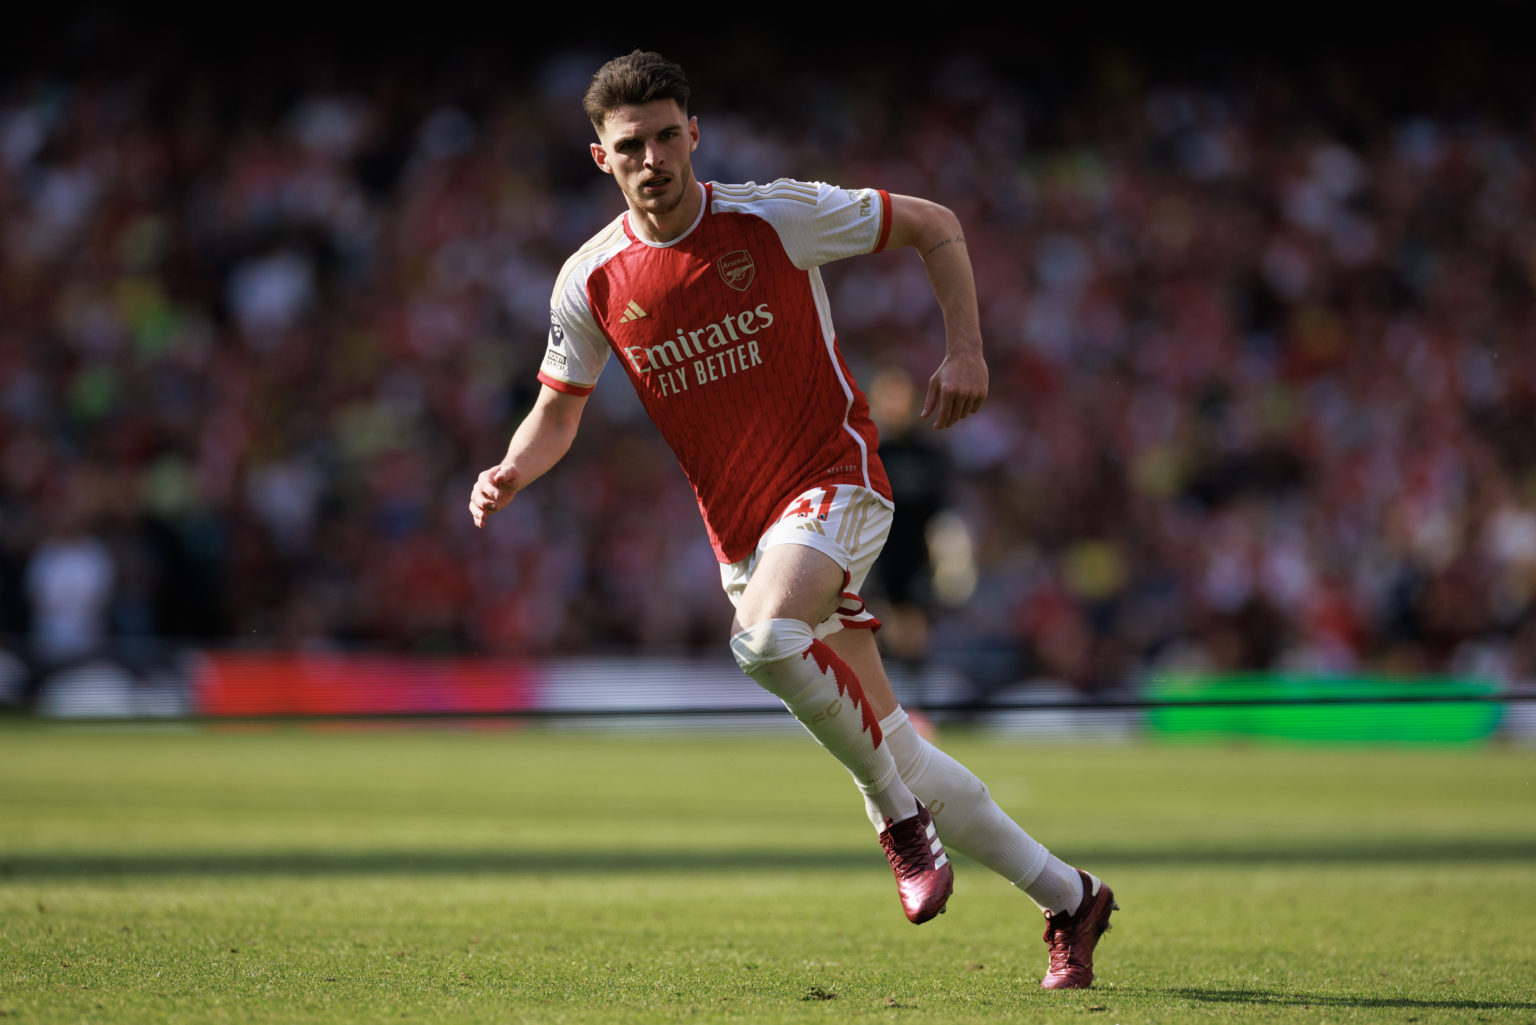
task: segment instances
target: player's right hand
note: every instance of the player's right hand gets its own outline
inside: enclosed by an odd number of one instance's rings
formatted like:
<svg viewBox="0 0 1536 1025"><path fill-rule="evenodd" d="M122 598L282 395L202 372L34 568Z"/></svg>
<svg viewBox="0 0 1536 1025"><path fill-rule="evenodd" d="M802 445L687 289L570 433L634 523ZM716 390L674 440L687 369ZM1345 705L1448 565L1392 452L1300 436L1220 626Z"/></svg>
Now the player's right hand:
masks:
<svg viewBox="0 0 1536 1025"><path fill-rule="evenodd" d="M476 527L483 527L485 520L493 513L508 505L517 491L518 474L516 468L499 464L480 473L473 489L469 507L472 518Z"/></svg>

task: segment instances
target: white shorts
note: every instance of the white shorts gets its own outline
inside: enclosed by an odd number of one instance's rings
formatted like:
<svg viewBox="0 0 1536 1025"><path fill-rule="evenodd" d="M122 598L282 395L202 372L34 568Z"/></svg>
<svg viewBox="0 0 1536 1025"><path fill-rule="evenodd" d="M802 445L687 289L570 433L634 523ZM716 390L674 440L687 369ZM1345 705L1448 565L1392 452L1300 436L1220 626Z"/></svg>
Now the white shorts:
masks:
<svg viewBox="0 0 1536 1025"><path fill-rule="evenodd" d="M824 553L844 570L843 600L836 611L814 629L819 639L845 628L879 629L880 621L867 611L858 593L889 535L895 505L874 491L854 485L839 484L813 487L790 501L784 513L762 536L751 556L721 567L722 584L733 605L738 602L763 554L771 547L784 544L802 545Z"/></svg>

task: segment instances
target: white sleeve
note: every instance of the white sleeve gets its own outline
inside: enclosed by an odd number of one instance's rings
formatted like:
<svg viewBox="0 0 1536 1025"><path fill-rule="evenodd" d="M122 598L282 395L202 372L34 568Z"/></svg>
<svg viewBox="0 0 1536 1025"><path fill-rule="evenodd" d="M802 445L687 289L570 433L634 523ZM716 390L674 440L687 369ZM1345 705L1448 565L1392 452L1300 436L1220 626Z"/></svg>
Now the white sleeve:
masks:
<svg viewBox="0 0 1536 1025"><path fill-rule="evenodd" d="M783 179L764 185L716 187L721 202L728 205L740 204L772 223L794 265L806 270L836 260L881 250L888 238L891 205L887 192L876 189L846 189L819 182L811 183Z"/></svg>
<svg viewBox="0 0 1536 1025"><path fill-rule="evenodd" d="M544 357L539 372L540 380L558 390L585 395L594 388L611 352L606 338L597 327L583 288L575 275L562 274L551 299L551 324Z"/></svg>

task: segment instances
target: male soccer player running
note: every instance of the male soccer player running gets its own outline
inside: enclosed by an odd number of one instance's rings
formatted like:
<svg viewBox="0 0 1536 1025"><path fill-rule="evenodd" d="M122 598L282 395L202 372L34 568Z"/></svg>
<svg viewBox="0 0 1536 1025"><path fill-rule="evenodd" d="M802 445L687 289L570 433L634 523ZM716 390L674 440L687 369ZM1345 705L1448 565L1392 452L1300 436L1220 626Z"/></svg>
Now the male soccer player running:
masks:
<svg viewBox="0 0 1536 1025"><path fill-rule="evenodd" d="M730 647L743 671L778 698L855 779L897 880L904 913L917 924L944 912L954 875L941 839L1004 876L1044 909L1051 958L1045 988L1082 988L1092 983L1092 952L1116 905L1107 885L1057 859L1000 811L979 779L918 734L896 701L872 636L878 625L857 594L889 531L893 507L867 404L840 354L818 265L895 246L917 248L945 320L947 352L928 386L922 417L945 429L978 410L988 392L974 281L960 225L949 209L918 198L785 180L764 185L699 183L690 164L700 136L683 70L656 54L638 51L606 63L594 76L583 103L598 135L591 156L620 188L628 209L568 259L555 284L540 396L514 434L501 462L479 474L469 506L477 527L564 456L574 438L585 402L610 356L614 354L690 479L735 612Z"/></svg>

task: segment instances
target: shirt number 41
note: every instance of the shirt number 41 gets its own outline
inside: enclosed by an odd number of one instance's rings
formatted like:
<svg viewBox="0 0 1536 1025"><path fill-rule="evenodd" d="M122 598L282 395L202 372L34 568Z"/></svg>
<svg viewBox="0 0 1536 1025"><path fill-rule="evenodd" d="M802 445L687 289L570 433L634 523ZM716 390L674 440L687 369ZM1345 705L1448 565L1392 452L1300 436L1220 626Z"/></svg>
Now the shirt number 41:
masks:
<svg viewBox="0 0 1536 1025"><path fill-rule="evenodd" d="M796 516L803 518L814 516L818 520L827 521L837 489L836 485L828 485L821 488L821 498L819 504L813 505L810 493L801 496L797 502L787 508L781 519L786 519Z"/></svg>

